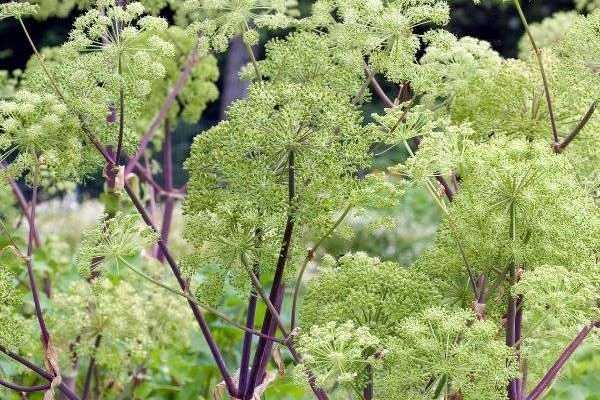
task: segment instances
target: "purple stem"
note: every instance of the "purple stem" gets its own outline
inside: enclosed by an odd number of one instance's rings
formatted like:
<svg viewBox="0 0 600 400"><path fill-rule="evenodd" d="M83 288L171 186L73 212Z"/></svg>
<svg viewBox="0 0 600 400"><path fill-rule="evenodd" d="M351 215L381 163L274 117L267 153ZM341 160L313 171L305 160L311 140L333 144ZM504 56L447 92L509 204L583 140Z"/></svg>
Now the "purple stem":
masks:
<svg viewBox="0 0 600 400"><path fill-rule="evenodd" d="M30 213L30 219L27 252L27 270L34 303L36 316L39 326L44 349L47 349L50 341L50 335L45 322L39 297L39 293L35 279L33 268L33 260L34 238L36 211L38 188L38 183L37 170L35 174Z"/></svg>
<svg viewBox="0 0 600 400"><path fill-rule="evenodd" d="M202 313L196 304L188 299L189 305L208 345L214 359L226 385L228 391L231 396L236 395L236 388L232 378L225 364L222 354L211 333L207 323ZM157 243L161 251L175 276L182 291L189 294L189 288L187 283L182 274L180 269L165 243L160 238ZM159 232L141 202L128 183L125 183L125 190L140 215L146 224L156 233ZM113 162L109 158L109 162Z"/></svg>
<svg viewBox="0 0 600 400"><path fill-rule="evenodd" d="M288 214L283 236L270 294L269 299L279 313L281 308L283 296L283 276L284 270L289 254L294 226L293 209L293 203L295 196L295 163L294 152L290 151L288 157ZM244 400L250 400L254 393L255 387L261 383L264 374L272 343L261 337L258 343L253 362L248 386L243 397ZM263 321L261 332L271 337L276 329L276 324L272 314L267 308Z"/></svg>
<svg viewBox="0 0 600 400"><path fill-rule="evenodd" d="M279 313L282 303L283 283L282 285L284 267L286 263L290 246L292 233L294 224L291 214L287 221L282 244L269 298ZM260 337L257 347L254 358L248 385L243 399L250 400L254 394L254 390L260 383L264 374L264 369L267 365L265 360L270 354L266 353L270 345L266 339ZM276 327L275 321L269 309L267 308L263 321L261 333L271 337Z"/></svg>
<svg viewBox="0 0 600 400"><path fill-rule="evenodd" d="M260 384L264 379L266 375L266 370L272 353L273 343L274 342L266 340L258 366L257 371L256 378L256 385ZM283 300L285 284L281 283L277 290L277 294L273 304L275 306L278 313L280 312ZM275 334L277 329L277 324L276 320L273 316L269 321L268 332L268 336L271 336Z"/></svg>
<svg viewBox="0 0 600 400"><path fill-rule="evenodd" d="M91 386L92 376L92 372L94 371L95 365L96 360L94 355L92 355L89 363L85 379L84 386L82 394L82 400L87 400L89 396ZM95 340L94 347L94 354L100 346L102 338L102 335L97 335Z"/></svg>
<svg viewBox="0 0 600 400"><path fill-rule="evenodd" d="M443 176L439 175L436 174L435 178L442 187L444 191L444 193L450 202L453 201L454 196L454 192L453 191Z"/></svg>
<svg viewBox="0 0 600 400"><path fill-rule="evenodd" d="M170 131L170 125L168 119L165 122L165 135L163 143L163 164L164 186L165 191L169 192L169 193L173 191L173 170L172 147L172 135ZM164 206L164 212L161 227L161 240L166 244L168 244L168 239L171 226L175 203L175 199L171 196L167 196ZM162 262L164 262L164 256L162 252L158 250L158 259Z"/></svg>
<svg viewBox="0 0 600 400"><path fill-rule="evenodd" d="M186 62L186 63L177 80L174 86L170 91L159 111L146 132L143 136L136 152L126 165L125 172L126 175L132 171L142 155L144 151L160 126L165 119L176 98L190 78L192 70L199 60L198 54L199 50L199 44L196 43Z"/></svg>
<svg viewBox="0 0 600 400"><path fill-rule="evenodd" d="M23 193L17 183L11 178L8 178L9 184L23 215L24 215L27 220L30 227L33 226L34 242L36 248L40 246L40 240L38 232L36 227L31 222L30 208L27 201L24 196ZM2 169L6 169L6 164L1 161L0 166Z"/></svg>
<svg viewBox="0 0 600 400"><path fill-rule="evenodd" d="M512 348L515 343L515 333L516 311L516 302L515 298L511 295L509 299L508 304L506 326L506 345ZM509 381L507 391L508 389L508 398L511 400L517 400L517 390L516 379Z"/></svg>
<svg viewBox="0 0 600 400"><path fill-rule="evenodd" d="M238 396L245 393L248 381L248 372L250 359L250 355L252 347L252 333L246 332L244 336L240 369ZM254 324L256 311L257 299L256 295L253 290L249 297L247 313L246 326L251 329L254 329Z"/></svg>
<svg viewBox="0 0 600 400"><path fill-rule="evenodd" d="M0 351L6 355L39 375L45 379L51 382L55 378L53 374L39 367L28 360L0 345ZM66 396L68 400L80 400L78 396L62 382L57 387L59 391L60 391Z"/></svg>
<svg viewBox="0 0 600 400"><path fill-rule="evenodd" d="M516 346L515 350L517 351L518 362L520 363L521 360L520 355L520 346L522 326L523 306L523 296L519 295L516 301L515 329L515 342ZM518 400L522 400L523 392L523 381L520 377L515 380L515 393Z"/></svg>
<svg viewBox="0 0 600 400"><path fill-rule="evenodd" d="M597 101L594 101L590 107L579 122L568 136L559 144L555 146L555 151L560 152L566 148L576 137L580 132L587 124L593 115L597 106Z"/></svg>
<svg viewBox="0 0 600 400"><path fill-rule="evenodd" d="M371 80L371 85L375 93L383 102L387 109L388 108L392 108L396 106L390 99L384 91L375 77L374 75ZM367 73L369 74L370 73L367 69Z"/></svg>
<svg viewBox="0 0 600 400"><path fill-rule="evenodd" d="M542 378L533 390L529 394L525 400L537 400L550 386L562 368L573 354L582 344L594 327L600 327L600 321L597 321L584 327L567 347L563 351L557 360Z"/></svg>
<svg viewBox="0 0 600 400"><path fill-rule="evenodd" d="M43 391L50 389L50 384L39 385L35 386L24 386L5 381L0 379L0 385L12 390L22 393L31 393Z"/></svg>
<svg viewBox="0 0 600 400"><path fill-rule="evenodd" d="M367 365L367 371L366 371L368 379L367 384L363 391L363 396L364 400L372 400L373 398L373 390L374 392L373 383L373 373L371 365Z"/></svg>

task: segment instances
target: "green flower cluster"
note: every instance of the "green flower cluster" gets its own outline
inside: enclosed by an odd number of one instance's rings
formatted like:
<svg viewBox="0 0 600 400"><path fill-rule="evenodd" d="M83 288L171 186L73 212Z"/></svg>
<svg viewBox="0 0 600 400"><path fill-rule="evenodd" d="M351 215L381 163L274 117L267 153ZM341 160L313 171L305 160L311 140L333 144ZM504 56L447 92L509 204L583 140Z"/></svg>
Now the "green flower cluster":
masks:
<svg viewBox="0 0 600 400"><path fill-rule="evenodd" d="M22 341L22 320L16 312L21 303L19 295L15 286L16 277L4 266L0 265L0 345L5 347L12 348L19 345Z"/></svg>
<svg viewBox="0 0 600 400"><path fill-rule="evenodd" d="M66 106L55 96L51 94L41 94L25 90L21 90L16 92L11 100L0 100L0 149L6 156L17 155L16 160L2 173L7 173L14 177L18 177L24 172L31 173L37 168L43 169L48 177L54 180L62 180L75 179L84 175L90 169L89 162L90 155L85 146L83 137L72 134L79 129L78 121L69 112Z"/></svg>
<svg viewBox="0 0 600 400"><path fill-rule="evenodd" d="M302 84L310 83L316 87L323 87L329 90L352 97L358 94L364 79L363 65L360 58L355 54L340 53L337 49L337 45L329 35L308 31L298 31L287 36L285 40L276 38L266 44L266 58L259 62L261 74L268 79L279 83ZM254 78L255 70L246 67L243 76L249 80Z"/></svg>
<svg viewBox="0 0 600 400"><path fill-rule="evenodd" d="M87 279L94 278L101 273L103 269L113 266L117 266L121 263L120 259L139 255L141 251L156 243L157 237L155 233L142 222L136 214L130 214L118 213L110 218L103 217L101 223L95 225L84 233L76 260L76 264L81 274Z"/></svg>
<svg viewBox="0 0 600 400"><path fill-rule="evenodd" d="M399 331L399 322L416 313L425 306L435 304L439 300L437 291L432 288L426 276L411 268L404 268L392 262L382 262L363 253L347 254L337 260L327 256L322 263L323 272L315 279L310 281L307 292L304 297L301 316L301 326L308 330L313 326L325 325L329 321L345 322L352 321L355 325L368 327L370 332L382 340L395 336Z"/></svg>
<svg viewBox="0 0 600 400"><path fill-rule="evenodd" d="M53 333L53 340L59 351L61 365L68 371L73 368L72 361L73 353L82 358L94 357L101 368L109 373L116 383L122 384L129 380L131 372L146 361L151 353L172 340L189 341L188 335L191 324L185 304L173 296L164 296L164 292L154 288L150 290L138 284L134 278L123 275L121 279L112 279L100 278L93 287L83 281L73 282L70 287L54 296L47 316L49 327ZM32 331L38 328L33 326Z"/></svg>
<svg viewBox="0 0 600 400"><path fill-rule="evenodd" d="M7 18L15 18L19 19L37 14L40 8L36 6L27 2L16 2L12 1L0 5L0 20Z"/></svg>
<svg viewBox="0 0 600 400"><path fill-rule="evenodd" d="M513 352L498 336L498 328L494 323L487 321L473 321L474 316L469 311L451 311L440 308L430 308L401 322L400 334L393 341L384 359L385 369L374 379L379 399L400 399L421 400L437 398L442 394L464 399L496 400L505 398L506 384L516 373L516 360Z"/></svg>
<svg viewBox="0 0 600 400"><path fill-rule="evenodd" d="M413 79L416 75L416 55L421 46L421 40L413 31L416 27L427 26L444 26L449 20L449 7L447 2L438 0L395 0L391 1L319 0L313 4L312 15L299 23L306 29L326 30L338 49L339 54L346 52L350 55L368 57L370 66L377 72L382 73L392 82L399 82Z"/></svg>
<svg viewBox="0 0 600 400"><path fill-rule="evenodd" d="M366 373L367 368L376 366L378 362L380 341L370 333L367 327L356 327L354 323L350 321L340 324L332 321L323 325L312 325L310 331L300 337L298 341L298 348L305 356L301 365L297 370L301 383L306 381L306 372L311 371L316 375L318 385L329 390L337 385L346 387L359 393L368 381Z"/></svg>
<svg viewBox="0 0 600 400"><path fill-rule="evenodd" d="M456 308L441 307L444 300L427 273L415 268L404 268L389 262L383 262L359 253L344 256L338 260L327 257L322 266L324 271L310 282L302 307L302 328L298 343L307 360L300 369L308 367L320 382L331 388L335 382L360 392L370 382L374 385L375 398L388 399L429 399L444 394L460 393L464 399L498 399L506 389L506 383L516 372L515 355L499 336L500 327L490 321L476 321L473 312Z"/></svg>
<svg viewBox="0 0 600 400"><path fill-rule="evenodd" d="M369 149L372 142L361 125L361 116L342 93L318 89L314 85L294 83L259 83L252 85L247 99L236 103L229 109L228 120L196 138L186 165L190 175L186 205L186 238L196 247L196 253L190 263L192 270L204 265L215 264L224 269L237 286L245 287L249 284L247 268L257 265L261 273L267 274L276 264L281 239L288 214L292 216L298 238L303 233L319 238L331 227L334 214L348 206L360 208L377 200L392 202L396 191L392 185L375 176L363 178L370 165ZM289 273L294 267L306 239L292 240L292 254ZM371 197L378 190L382 195Z"/></svg>
<svg viewBox="0 0 600 400"><path fill-rule="evenodd" d="M279 29L289 27L293 22L293 16L297 15L297 2L293 0L185 0L183 7L195 22L191 25L200 33L209 37L212 48L219 53L226 50L231 39L239 35L243 37L244 42L248 45L255 45L259 39L257 28Z"/></svg>
<svg viewBox="0 0 600 400"><path fill-rule="evenodd" d="M577 181L572 167L566 157L554 155L548 143L496 138L484 144L472 146L465 152L463 161L458 171L461 177L460 189L449 210L450 214L440 228L435 246L426 251L418 263L423 270L439 281L440 286L447 290L452 286L463 287L466 274L465 257L474 274L482 273L500 281L504 281L507 265L513 261L527 270L546 264L559 265L576 270L585 265L594 265L598 236L598 212L588 195ZM515 238L511 237L511 226L515 226ZM574 201L579 206L573 207Z"/></svg>

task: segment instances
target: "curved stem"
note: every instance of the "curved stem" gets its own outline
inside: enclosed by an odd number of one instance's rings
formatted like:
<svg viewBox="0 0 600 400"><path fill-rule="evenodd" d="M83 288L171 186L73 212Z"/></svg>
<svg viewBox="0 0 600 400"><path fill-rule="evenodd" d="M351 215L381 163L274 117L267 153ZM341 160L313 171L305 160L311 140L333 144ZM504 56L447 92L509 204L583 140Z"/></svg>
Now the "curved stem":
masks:
<svg viewBox="0 0 600 400"><path fill-rule="evenodd" d="M5 381L0 378L0 385L12 390L22 393L32 393L37 392L44 391L50 388L50 384L39 385L35 386L24 386Z"/></svg>
<svg viewBox="0 0 600 400"><path fill-rule="evenodd" d="M384 91L375 77L370 67L364 62L364 67L365 71L370 78L371 85L375 93L382 101L387 108L392 108L396 106L387 95Z"/></svg>
<svg viewBox="0 0 600 400"><path fill-rule="evenodd" d="M285 326L278 311L268 297L263 289L259 279L246 262L242 254L242 263L245 267L251 279L254 288L258 293L270 312L273 316L276 322L284 337L288 337L289 335Z"/></svg>
<svg viewBox="0 0 600 400"><path fill-rule="evenodd" d="M37 374L47 380L51 382L55 379L55 376L49 372L39 367L28 360L0 345L0 351L15 361L19 363ZM68 388L65 384L61 382L57 387L67 398L69 400L81 400L70 388Z"/></svg>
<svg viewBox="0 0 600 400"><path fill-rule="evenodd" d="M7 178L8 181L14 196L24 217L27 219L29 225L32 226L31 221L30 208L27 201L24 196L22 191L17 183L10 177ZM36 248L39 247L41 243L37 229L34 224L34 243ZM6 166L4 161L0 161L0 168L5 170Z"/></svg>
<svg viewBox="0 0 600 400"><path fill-rule="evenodd" d="M36 163L34 171L33 189L30 210L31 222L30 220L29 228L26 263L30 286L34 303L36 317L40 330L42 342L46 350L50 341L50 335L45 322L39 296L39 292L37 286L33 269L33 256L35 224L38 191L39 179L39 168Z"/></svg>
<svg viewBox="0 0 600 400"><path fill-rule="evenodd" d="M309 262L313 259L315 254L323 243L335 230L341 224L352 208L352 205L348 205L346 208L330 229L317 242L308 252L306 257L301 267L294 287L292 308L291 315L291 329L293 330L296 326L297 303L298 301L299 293L304 274Z"/></svg>
<svg viewBox="0 0 600 400"><path fill-rule="evenodd" d="M540 71L542 78L546 102L547 104L552 131L554 145L559 143L558 131L557 129L552 100L551 92L543 62L541 52L530 29L529 25L520 4L520 0L513 0L513 2L523 25L525 29L526 33L534 51L535 55Z"/></svg>
<svg viewBox="0 0 600 400"><path fill-rule="evenodd" d="M234 321L227 316L211 306L198 302L196 298L187 293L181 291L171 287L151 277L135 267L121 256L118 260L125 264L126 267L139 276L148 281L172 293L182 297L210 313L213 314L227 323L245 332L284 344L286 340L264 335L260 332L249 328L239 323Z"/></svg>
<svg viewBox="0 0 600 400"><path fill-rule="evenodd" d="M27 39L29 44L40 62L45 75L47 76L51 85L56 93L65 104L67 103L66 100L55 79L49 71L45 63L43 58L39 52L37 48L33 42L31 37L26 27L21 18L17 18L24 33Z"/></svg>

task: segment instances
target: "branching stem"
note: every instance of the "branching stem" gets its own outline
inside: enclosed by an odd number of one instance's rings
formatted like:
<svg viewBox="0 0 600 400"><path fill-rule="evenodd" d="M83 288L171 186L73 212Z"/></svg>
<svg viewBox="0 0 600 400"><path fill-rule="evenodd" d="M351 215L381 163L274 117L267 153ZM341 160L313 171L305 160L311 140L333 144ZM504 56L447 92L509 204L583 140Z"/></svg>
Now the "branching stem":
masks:
<svg viewBox="0 0 600 400"><path fill-rule="evenodd" d="M285 340L261 334L261 332L248 328L242 324L234 321L230 318L213 307L199 302L196 298L187 293L181 291L171 287L153 278L134 266L122 257L118 259L129 269L136 274L149 282L166 290L172 293L182 297L198 306L200 308L216 316L224 321L228 324L242 330L243 331L261 337L265 337L268 339L284 344Z"/></svg>
<svg viewBox="0 0 600 400"><path fill-rule="evenodd" d="M527 36L533 48L542 78L545 96L548 109L554 144L560 143L559 142L558 132L556 124L556 120L554 112L552 98L549 84L544 66L541 52L530 29L529 25L520 4L520 0L513 0L513 2L523 25Z"/></svg>
<svg viewBox="0 0 600 400"><path fill-rule="evenodd" d="M269 311L273 316L279 328L284 336L285 337L289 336L289 332L288 332L282 319L278 311L268 297L265 292L261 285L260 281L256 275L243 259L242 262L246 269L251 279L254 288L258 293L261 298L267 307Z"/></svg>
<svg viewBox="0 0 600 400"><path fill-rule="evenodd" d="M150 125L140 141L138 148L127 164L125 171L125 176L132 172L143 153L158 129L167 116L170 109L190 78L193 69L199 61L199 43L197 42L188 57L184 67L181 72L174 86L169 92L160 109L153 119Z"/></svg>
<svg viewBox="0 0 600 400"><path fill-rule="evenodd" d="M165 122L163 146L163 172L164 190L170 193L173 191L173 160L172 137L172 133L170 129L170 124L167 118ZM164 203L164 208L161 226L161 240L167 245L171 227L175 203L175 198L172 196L167 196ZM162 262L164 262L164 256L158 248L158 259Z"/></svg>
<svg viewBox="0 0 600 400"><path fill-rule="evenodd" d="M56 378L53 374L34 364L28 360L0 345L0 351L15 361L24 366L38 375L51 382ZM63 393L68 400L81 400L71 389L61 382L56 388Z"/></svg>

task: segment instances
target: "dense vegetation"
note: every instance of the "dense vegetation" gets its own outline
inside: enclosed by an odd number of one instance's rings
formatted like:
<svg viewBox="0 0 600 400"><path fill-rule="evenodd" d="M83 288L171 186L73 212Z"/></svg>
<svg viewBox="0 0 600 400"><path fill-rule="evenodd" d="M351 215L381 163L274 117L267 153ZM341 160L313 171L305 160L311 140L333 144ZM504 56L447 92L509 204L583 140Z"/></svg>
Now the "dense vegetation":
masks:
<svg viewBox="0 0 600 400"><path fill-rule="evenodd" d="M25 68L0 73L0 198L0 398L87 399L355 399L534 400L544 398L598 398L600 303L600 121L595 112L600 93L600 12L596 1L576 1L575 8L530 25L519 0L504 2L525 31L517 58L504 58L485 41L448 32L453 3L440 0L317 0L302 8L293 0L39 0L0 4L0 18L16 22L33 53ZM239 75L250 84L246 96L229 106L223 121L196 134L185 165L188 181L180 187L173 159L177 127L198 122L210 103L219 99L217 57L238 45L249 59ZM38 48L27 27L32 18L64 17L77 12L68 40L59 46ZM104 188L99 198L73 202L73 191L101 175ZM267 36L264 57L257 57L256 46Z"/></svg>

